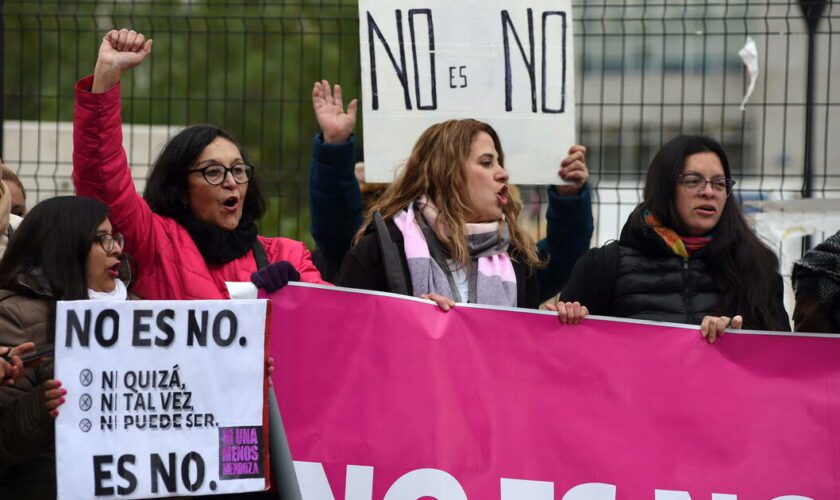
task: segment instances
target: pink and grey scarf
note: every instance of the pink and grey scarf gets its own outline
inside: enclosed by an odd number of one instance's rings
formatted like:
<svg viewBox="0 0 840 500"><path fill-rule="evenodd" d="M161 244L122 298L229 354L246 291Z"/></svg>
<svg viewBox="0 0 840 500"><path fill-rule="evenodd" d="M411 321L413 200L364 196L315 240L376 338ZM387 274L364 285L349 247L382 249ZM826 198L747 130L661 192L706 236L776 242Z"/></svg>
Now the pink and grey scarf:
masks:
<svg viewBox="0 0 840 500"><path fill-rule="evenodd" d="M463 302L453 277L453 266L457 265L448 258L448 253L436 236L442 231L437 224L438 209L424 197L394 216L394 221L402 234L414 296L435 293L451 298L457 302ZM472 263L466 271L469 287L469 303L515 307L517 303L517 286L515 273L512 262L507 253L510 239L507 223L503 220L498 222L465 224Z"/></svg>

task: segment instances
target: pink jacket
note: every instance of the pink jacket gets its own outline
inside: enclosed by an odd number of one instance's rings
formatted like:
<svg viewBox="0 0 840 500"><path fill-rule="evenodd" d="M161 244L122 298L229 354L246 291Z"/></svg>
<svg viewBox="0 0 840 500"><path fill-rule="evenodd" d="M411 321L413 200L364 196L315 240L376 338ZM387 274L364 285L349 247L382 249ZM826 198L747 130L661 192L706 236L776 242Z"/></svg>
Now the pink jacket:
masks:
<svg viewBox="0 0 840 500"><path fill-rule="evenodd" d="M176 220L153 213L145 201L136 191L122 144L121 101L119 84L102 94L91 94L92 76L77 81L74 121L73 179L77 194L98 200L109 206L109 218L115 230L124 234L126 251L136 259L134 294L146 299L225 299L229 297L224 281L249 281L251 273L257 269L252 251L227 264L208 266L187 231ZM301 273L301 281L313 283L325 283L312 262L310 253L301 242L285 238L269 238L258 236L259 240L264 246L269 262L287 260Z"/></svg>

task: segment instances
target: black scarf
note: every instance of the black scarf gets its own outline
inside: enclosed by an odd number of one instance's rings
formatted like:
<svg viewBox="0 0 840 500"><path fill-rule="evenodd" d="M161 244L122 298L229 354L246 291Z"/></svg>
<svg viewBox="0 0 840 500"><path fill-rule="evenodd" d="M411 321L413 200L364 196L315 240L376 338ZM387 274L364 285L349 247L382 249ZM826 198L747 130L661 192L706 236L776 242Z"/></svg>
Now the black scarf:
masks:
<svg viewBox="0 0 840 500"><path fill-rule="evenodd" d="M256 225L250 215L244 212L238 225L232 232L215 225L197 220L190 211L188 211L177 218L178 222L187 230L208 265L218 265L227 263L244 255L252 249L258 233Z"/></svg>
<svg viewBox="0 0 840 500"><path fill-rule="evenodd" d="M820 302L824 305L833 309L836 324L840 324L840 308L836 307L840 298L840 231L824 241L808 252L793 266L792 278L794 289L798 286L800 280L808 276L816 278Z"/></svg>

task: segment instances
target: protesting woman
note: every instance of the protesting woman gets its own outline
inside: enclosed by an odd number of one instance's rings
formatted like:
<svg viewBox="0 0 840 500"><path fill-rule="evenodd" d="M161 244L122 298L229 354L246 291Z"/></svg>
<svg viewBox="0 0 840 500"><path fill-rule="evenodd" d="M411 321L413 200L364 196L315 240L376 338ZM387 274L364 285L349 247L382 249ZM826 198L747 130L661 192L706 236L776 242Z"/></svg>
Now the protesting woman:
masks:
<svg viewBox="0 0 840 500"><path fill-rule="evenodd" d="M399 293L433 299L445 310L459 302L515 307L534 308L539 307L539 293L535 268L541 265L533 239L517 224L521 205L510 193L501 143L494 129L486 123L467 119L449 121L431 126L420 136L404 168L373 208L372 213L357 236L357 242L345 259L337 282L343 286ZM563 322L578 323L586 314L586 309L577 304L560 303L559 316Z"/></svg>
<svg viewBox="0 0 840 500"><path fill-rule="evenodd" d="M285 238L265 238L257 234L256 220L265 212L266 202L260 190L255 171L244 152L229 133L215 126L203 125L189 127L172 138L155 162L142 199L136 192L122 145L120 79L123 72L141 63L151 52L152 42L139 33L123 29L109 32L101 44L94 74L77 82L74 122L74 182L78 194L100 200L108 206L116 228L126 234L128 246L137 263L136 293L144 299L213 299L230 298L225 282L249 280L271 292L294 280L323 283L303 243Z"/></svg>
<svg viewBox="0 0 840 500"><path fill-rule="evenodd" d="M55 306L57 301L93 299L126 300L128 269L122 255L123 237L112 230L107 208L101 203L85 198L66 196L46 200L35 206L21 223L0 264L0 345L15 345L32 342L38 352L54 345ZM0 488L3 498L26 499L56 498L53 416L57 415L66 393L59 381L53 379L53 365L50 360L25 369L15 384L0 386Z"/></svg>
<svg viewBox="0 0 840 500"><path fill-rule="evenodd" d="M344 257L351 247L354 236L363 223L365 210L373 205L388 185L364 183L364 164L355 162L355 139L353 132L356 121L357 103L355 99L344 109L341 86L337 84L331 89L328 81L315 82L312 95L313 109L321 131L313 138L309 186L311 233L318 247L318 258L314 259L324 277L335 276L338 272ZM548 187L545 192L548 202L546 214L546 237L537 243L537 256L547 264L535 270L539 282L540 302L556 296L568 278L576 260L589 249L593 228L591 193L588 183L589 174L585 157L586 147L573 144L559 166L558 179L563 184Z"/></svg>
<svg viewBox="0 0 840 500"><path fill-rule="evenodd" d="M731 194L734 183L725 151L715 140L699 136L679 136L663 146L654 158L648 170L642 203L629 216L618 241L589 251L577 264L561 296L565 300L581 301L594 314L659 321L699 324L703 336L711 343L729 327L789 331L790 327L783 303L783 283L778 271L778 258L753 234Z"/></svg>

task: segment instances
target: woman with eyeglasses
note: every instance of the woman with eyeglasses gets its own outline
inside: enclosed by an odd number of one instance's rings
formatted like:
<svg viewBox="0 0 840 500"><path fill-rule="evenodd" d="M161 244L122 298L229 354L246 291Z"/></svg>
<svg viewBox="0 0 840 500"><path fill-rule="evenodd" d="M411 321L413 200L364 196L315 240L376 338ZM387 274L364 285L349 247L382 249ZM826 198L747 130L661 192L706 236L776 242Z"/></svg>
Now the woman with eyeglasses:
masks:
<svg viewBox="0 0 840 500"><path fill-rule="evenodd" d="M54 346L55 305L57 301L94 299L113 300L126 300L129 274L124 256L122 235L113 232L106 206L92 199L70 196L47 199L33 207L15 233L0 264L0 346L34 343L36 352ZM67 393L53 377L53 364L50 359L34 366L24 367L14 384L0 386L0 494L3 498L28 499L56 498L53 422Z"/></svg>
<svg viewBox="0 0 840 500"><path fill-rule="evenodd" d="M578 301L587 306L591 314L700 325L702 336L711 343L729 328L789 331L790 326L783 302L783 286L776 255L757 238L748 225L731 193L734 183L725 151L717 141L701 136L678 136L663 146L654 158L647 173L642 202L630 215L618 240L592 250L579 260L561 296L564 301Z"/></svg>
<svg viewBox="0 0 840 500"><path fill-rule="evenodd" d="M139 33L124 29L108 32L100 46L94 74L77 82L74 122L74 182L78 194L99 200L108 205L115 227L127 235L128 249L137 262L137 280L133 291L145 299L229 299L226 282L249 281L271 292L294 280L324 284L303 243L285 238L266 238L258 235L256 222L267 208L254 169L241 147L227 131L211 125L199 125L186 128L171 139L153 165L142 199L136 192L122 145L120 79L122 73L139 64L152 52L152 42Z"/></svg>

